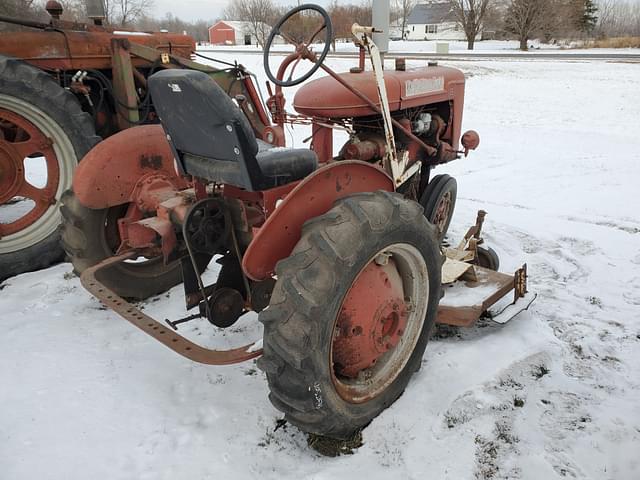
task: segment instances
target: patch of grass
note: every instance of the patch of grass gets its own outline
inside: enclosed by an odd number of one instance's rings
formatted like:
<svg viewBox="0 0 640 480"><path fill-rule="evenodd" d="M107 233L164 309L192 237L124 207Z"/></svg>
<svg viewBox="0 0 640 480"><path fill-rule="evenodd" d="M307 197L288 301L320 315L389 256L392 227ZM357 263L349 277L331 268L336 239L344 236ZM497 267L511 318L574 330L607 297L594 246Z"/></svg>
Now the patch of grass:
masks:
<svg viewBox="0 0 640 480"><path fill-rule="evenodd" d="M265 437L257 445L261 447L265 447L270 446L272 442L279 445L280 443L276 438L275 432L281 428L286 432L287 425L287 421L283 418L281 419L277 419L275 423L275 427L272 429L267 429L265 433Z"/></svg>
<svg viewBox="0 0 640 480"><path fill-rule="evenodd" d="M640 37L636 36L626 36L622 37L610 38L594 40L585 42L583 46L585 48L640 48Z"/></svg>
<svg viewBox="0 0 640 480"><path fill-rule="evenodd" d="M601 299L595 296L589 296L588 299L589 304L602 308L602 303Z"/></svg>
<svg viewBox="0 0 640 480"><path fill-rule="evenodd" d="M494 478L500 470L497 461L499 447L497 442L484 438L478 435L475 439L476 446L476 455L477 469L475 473L476 479L482 479L482 480Z"/></svg>
<svg viewBox="0 0 640 480"><path fill-rule="evenodd" d="M467 415L463 412L458 414L454 414L449 412L447 412L444 419L446 424L449 429L456 427L457 425L466 423L469 419Z"/></svg>
<svg viewBox="0 0 640 480"><path fill-rule="evenodd" d="M533 369L532 374L534 378L539 379L550 373L550 371L545 365L541 364L540 365L536 365Z"/></svg>
<svg viewBox="0 0 640 480"><path fill-rule="evenodd" d="M516 396L514 399L513 403L514 407L522 408L524 406L525 402L524 400Z"/></svg>
<svg viewBox="0 0 640 480"><path fill-rule="evenodd" d="M515 389L520 390L524 387L523 386L522 384L511 377L505 377L500 380L499 385L502 387L509 387Z"/></svg>
<svg viewBox="0 0 640 480"><path fill-rule="evenodd" d="M443 324L435 324L431 334L431 338L438 339L448 339L454 337L459 337L460 339L461 335L459 331L459 327Z"/></svg>
<svg viewBox="0 0 640 480"><path fill-rule="evenodd" d="M313 434L309 434L307 442L309 446L324 456L334 457L342 455L349 455L355 453L354 450L363 445L361 430L357 432L347 439L337 439Z"/></svg>
<svg viewBox="0 0 640 480"><path fill-rule="evenodd" d="M519 442L519 438L512 434L510 426L504 423L496 422L495 426L495 430L496 438L501 441L509 445L514 444Z"/></svg>
<svg viewBox="0 0 640 480"><path fill-rule="evenodd" d="M63 275L63 279L66 280L70 280L78 276L72 271L68 271L70 272L65 272Z"/></svg>
<svg viewBox="0 0 640 480"><path fill-rule="evenodd" d="M610 363L621 363L620 359L614 356L606 356L601 359L605 362Z"/></svg>

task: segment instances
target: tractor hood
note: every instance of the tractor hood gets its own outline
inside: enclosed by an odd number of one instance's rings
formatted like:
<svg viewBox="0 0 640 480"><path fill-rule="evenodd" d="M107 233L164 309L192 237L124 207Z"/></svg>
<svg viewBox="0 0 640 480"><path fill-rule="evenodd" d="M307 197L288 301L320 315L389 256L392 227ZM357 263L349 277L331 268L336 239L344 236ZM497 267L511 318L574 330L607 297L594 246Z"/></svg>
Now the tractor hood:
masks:
<svg viewBox="0 0 640 480"><path fill-rule="evenodd" d="M452 68L433 66L400 71L385 71L384 75L390 110L394 111L453 99L454 93L463 90L465 80L462 71ZM356 95L332 77L327 76L308 83L299 89L294 98L294 107L297 112L310 116L334 118L343 118L373 115L377 114ZM380 105L374 74L370 71L358 73L343 73L338 75L355 89L364 94L378 106Z"/></svg>

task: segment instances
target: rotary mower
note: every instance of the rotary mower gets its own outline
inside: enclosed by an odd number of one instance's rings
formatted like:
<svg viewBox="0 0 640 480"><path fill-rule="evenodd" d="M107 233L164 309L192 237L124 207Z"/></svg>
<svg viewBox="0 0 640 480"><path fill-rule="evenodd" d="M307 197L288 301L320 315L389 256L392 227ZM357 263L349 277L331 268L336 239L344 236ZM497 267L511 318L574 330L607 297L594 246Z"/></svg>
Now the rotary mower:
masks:
<svg viewBox="0 0 640 480"><path fill-rule="evenodd" d="M214 365L232 364L256 358L269 383L271 403L304 432L344 439L363 427L398 398L419 366L435 321L462 326L471 324L510 291L520 307L526 292L526 267L511 275L497 272L498 256L483 244L481 233L484 211L456 249L442 244L456 199L456 181L445 175L430 176L433 167L460 157L479 145L476 132L461 133L465 76L457 70L433 65L406 71L400 61L395 71L383 71L379 53L371 38L374 28L353 25L353 33L361 49L360 65L339 75L323 63L333 36L329 15L317 5L303 5L290 11L274 26L264 51L266 74L274 85L264 108L250 76L240 65L220 72L219 76L188 70L163 70L149 77L148 86L160 124L131 127L94 146L74 173L73 190L63 198L63 241L72 260L98 244L113 252L82 271L81 282L92 294L131 323L177 353L196 362ZM187 309L195 312L182 319L162 322L150 317L128 300L145 296L139 283L154 284L153 268L174 264L181 269ZM179 333L181 323L204 317L213 325L212 334L231 325L248 313L257 311L264 337L224 351L200 346ZM285 148L284 126L287 122L312 124L311 149ZM269 65L271 47L277 34L296 45L274 75ZM320 68L328 74L299 88L294 100L295 115L285 112L282 88L303 82ZM302 12L313 33L303 42L286 25ZM201 274L214 257L220 271L214 284L206 285ZM348 131L349 139L334 156L333 131ZM142 265L150 272L146 280L134 282L128 272ZM294 79L294 70L302 60L312 62L311 70ZM312 52L320 35L320 54ZM364 70L367 55L373 70Z"/></svg>

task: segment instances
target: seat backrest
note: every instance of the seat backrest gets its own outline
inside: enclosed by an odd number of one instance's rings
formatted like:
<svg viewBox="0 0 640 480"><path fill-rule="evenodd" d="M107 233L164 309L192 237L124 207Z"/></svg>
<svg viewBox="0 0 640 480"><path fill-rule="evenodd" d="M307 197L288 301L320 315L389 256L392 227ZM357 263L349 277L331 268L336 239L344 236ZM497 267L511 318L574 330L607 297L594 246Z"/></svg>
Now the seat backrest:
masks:
<svg viewBox="0 0 640 480"><path fill-rule="evenodd" d="M228 126L234 123L239 123L248 142L244 147L250 149L246 153L255 155L258 149L254 133L246 117L219 85L206 73L191 70L175 69L167 69L156 73L149 78L148 83L155 108L176 149L183 152L204 157L219 159L234 159L232 143L229 139L235 136L228 130Z"/></svg>
<svg viewBox="0 0 640 480"><path fill-rule="evenodd" d="M168 69L159 72L149 77L148 84L154 106L182 171L186 173L220 183L225 183L252 190L260 190L274 186L274 180L263 175L256 161L258 146L254 133L246 117L230 98L210 76L202 72L190 70Z"/></svg>

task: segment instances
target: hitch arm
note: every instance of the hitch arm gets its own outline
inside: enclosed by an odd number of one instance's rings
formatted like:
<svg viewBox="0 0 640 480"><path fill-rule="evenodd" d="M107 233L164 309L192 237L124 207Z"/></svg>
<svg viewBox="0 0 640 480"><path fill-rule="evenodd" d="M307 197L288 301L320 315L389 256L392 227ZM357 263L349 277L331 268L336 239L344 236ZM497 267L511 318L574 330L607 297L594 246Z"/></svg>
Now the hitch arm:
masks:
<svg viewBox="0 0 640 480"><path fill-rule="evenodd" d="M206 348L196 344L173 331L164 324L152 318L141 311L101 283L98 278L99 273L129 259L137 257L138 253L134 251L108 258L84 271L81 276L81 284L105 305L113 310L125 319L146 333L177 353L195 362L212 365L227 365L242 362L262 355L262 349L255 348L255 342L238 348L227 350L215 350Z"/></svg>

